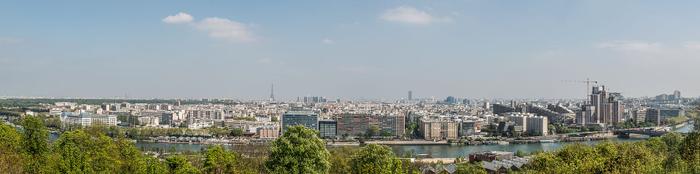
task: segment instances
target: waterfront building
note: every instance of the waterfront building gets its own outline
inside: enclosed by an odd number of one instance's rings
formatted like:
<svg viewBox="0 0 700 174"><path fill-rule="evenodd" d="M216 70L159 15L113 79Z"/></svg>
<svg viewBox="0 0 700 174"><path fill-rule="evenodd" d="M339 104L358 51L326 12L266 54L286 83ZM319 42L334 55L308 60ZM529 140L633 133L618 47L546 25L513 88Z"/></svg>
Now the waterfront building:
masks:
<svg viewBox="0 0 700 174"><path fill-rule="evenodd" d="M646 112L646 122L649 122L658 126L662 124L662 118L660 114L660 110L655 108L648 108Z"/></svg>
<svg viewBox="0 0 700 174"><path fill-rule="evenodd" d="M592 88L592 92L589 97L589 102L581 107L582 109L578 115L583 116L581 117L586 119L583 121L576 121L577 123L586 124L613 124L622 122L624 115L624 104L621 102L622 96L620 93L611 93L605 90L605 86L600 87L596 86Z"/></svg>
<svg viewBox="0 0 700 174"><path fill-rule="evenodd" d="M646 121L646 118L647 112L646 108L640 108L638 109L633 111L632 115L633 117L634 122L638 123L642 123Z"/></svg>
<svg viewBox="0 0 700 174"><path fill-rule="evenodd" d="M663 121L664 120L667 118L672 117L684 116L685 114L684 110L680 108L661 108L663 109L659 109L660 115Z"/></svg>
<svg viewBox="0 0 700 174"><path fill-rule="evenodd" d="M427 117L425 118L421 118L419 125L420 132L422 133L425 140L453 140L458 138L458 133L460 121L458 120L454 120L448 117Z"/></svg>
<svg viewBox="0 0 700 174"><path fill-rule="evenodd" d="M298 125L304 126L304 127L316 130L318 129L318 114L314 112L310 111L286 111L282 116L282 134L286 131L288 127Z"/></svg>
<svg viewBox="0 0 700 174"><path fill-rule="evenodd" d="M379 114L367 113L361 112L363 113L345 113L337 114L335 118L337 122L337 136L341 136L345 137L350 136L360 136L365 134L370 127L375 126L381 129L379 133L396 137L404 135L405 130L405 118L404 114L396 113Z"/></svg>
<svg viewBox="0 0 700 174"><path fill-rule="evenodd" d="M481 131L481 122L476 120L463 120L460 125L459 134L460 137L466 136L479 134Z"/></svg>
<svg viewBox="0 0 700 174"><path fill-rule="evenodd" d="M526 127L524 127L524 131L529 135L541 136L548 135L548 121L547 117L539 116L532 116L526 118Z"/></svg>
<svg viewBox="0 0 700 174"><path fill-rule="evenodd" d="M337 121L333 120L319 120L319 133L321 138L336 138L337 134Z"/></svg>
<svg viewBox="0 0 700 174"><path fill-rule="evenodd" d="M513 112L509 113L506 113L505 117L510 121L514 122L514 126L522 126L522 131L530 135L537 135L535 136L547 135L548 131L548 118L543 116L537 116L531 113L520 113Z"/></svg>

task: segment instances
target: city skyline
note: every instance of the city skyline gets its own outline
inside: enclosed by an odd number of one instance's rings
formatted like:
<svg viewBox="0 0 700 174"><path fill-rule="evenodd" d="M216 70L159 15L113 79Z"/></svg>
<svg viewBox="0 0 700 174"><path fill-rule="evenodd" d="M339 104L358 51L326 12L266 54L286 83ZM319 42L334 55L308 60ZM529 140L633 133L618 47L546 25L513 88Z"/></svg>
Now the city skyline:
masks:
<svg viewBox="0 0 700 174"><path fill-rule="evenodd" d="M461 2L421 1L376 1L330 2L317 1L302 3L219 2L215 3L154 1L148 2L126 1L114 2L90 2L76 1L35 3L23 1L4 1L0 7L0 18L6 27L0 27L0 77L4 81L0 87L0 96L111 98L126 96L130 98L208 98L269 99L274 83L274 99L282 101L295 99L300 96L323 96L353 99L366 98L394 99L406 98L406 91L413 91L414 98L457 96L473 98L583 98L584 85L561 81L593 79L628 97L653 96L678 90L686 96L700 96L699 83L692 80L700 70L693 66L700 64L700 36L695 33L700 27L696 24L700 2L686 1L682 3L577 1L573 2L545 1L515 2L475 1Z"/></svg>

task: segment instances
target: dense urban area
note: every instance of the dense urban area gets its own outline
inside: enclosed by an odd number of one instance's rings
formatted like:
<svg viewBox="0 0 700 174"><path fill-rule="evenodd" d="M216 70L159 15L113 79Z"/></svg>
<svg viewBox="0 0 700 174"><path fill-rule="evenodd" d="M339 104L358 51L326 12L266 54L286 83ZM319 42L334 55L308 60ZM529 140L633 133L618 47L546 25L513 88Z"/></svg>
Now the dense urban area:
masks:
<svg viewBox="0 0 700 174"><path fill-rule="evenodd" d="M694 131L676 131L684 127L692 127L698 116L698 98L683 97L679 91L646 98L626 98L621 93L608 91L602 86L593 86L588 92L587 99L518 99L471 99L448 96L443 100L416 97L409 90L406 98L393 101L354 101L313 96L301 97L294 101L276 101L272 91L267 101L242 101L230 99L90 99L0 98L0 115L3 121L0 131L0 171L13 173L299 173L592 173L700 173L700 134ZM568 143L560 148L548 151L479 151L455 157L435 156L431 153L397 152L394 148L408 146L457 146L461 147L502 146L513 144L544 144L548 143ZM147 146L142 144L197 144L202 149L180 150L163 146ZM630 139L634 142L616 142Z"/></svg>

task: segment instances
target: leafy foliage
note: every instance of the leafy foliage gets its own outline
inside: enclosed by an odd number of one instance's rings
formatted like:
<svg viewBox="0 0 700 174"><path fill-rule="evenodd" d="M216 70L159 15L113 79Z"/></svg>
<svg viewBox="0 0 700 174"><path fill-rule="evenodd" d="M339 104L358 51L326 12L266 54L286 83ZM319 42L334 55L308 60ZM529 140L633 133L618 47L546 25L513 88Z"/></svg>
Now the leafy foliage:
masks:
<svg viewBox="0 0 700 174"><path fill-rule="evenodd" d="M222 174L225 173L234 173L235 171L236 158L235 154L227 151L220 145L215 145L217 146L212 146L205 151L203 155L204 155L204 170L208 173Z"/></svg>
<svg viewBox="0 0 700 174"><path fill-rule="evenodd" d="M401 161L396 158L394 154L388 146L378 145L374 144L370 144L362 148L353 155L350 161L352 173L359 174L387 174L391 173L395 174L402 173L402 165Z"/></svg>
<svg viewBox="0 0 700 174"><path fill-rule="evenodd" d="M23 173L23 164L26 158L22 150L22 135L13 127L4 124L0 124L0 171L4 171L10 173Z"/></svg>
<svg viewBox="0 0 700 174"><path fill-rule="evenodd" d="M306 128L302 126L293 126L288 128L284 135L273 142L270 148L270 154L265 164L265 165L269 172L273 173L296 174L307 173L311 174L324 173L328 173L330 166L329 159L330 155L325 147L325 143L318 137L318 132L314 130Z"/></svg>
<svg viewBox="0 0 700 174"><path fill-rule="evenodd" d="M24 147L26 155L29 155L32 160L27 160L26 171L34 173L46 173L46 166L44 165L47 159L47 155L49 151L48 138L48 131L42 120L36 117L29 116L24 118L21 122L21 124L24 130L22 145Z"/></svg>

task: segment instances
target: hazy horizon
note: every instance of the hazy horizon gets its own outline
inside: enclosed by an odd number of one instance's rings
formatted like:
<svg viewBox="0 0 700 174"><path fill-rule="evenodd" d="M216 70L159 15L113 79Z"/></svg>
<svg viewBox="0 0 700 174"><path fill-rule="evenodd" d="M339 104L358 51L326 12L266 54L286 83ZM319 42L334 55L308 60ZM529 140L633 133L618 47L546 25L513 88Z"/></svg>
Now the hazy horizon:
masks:
<svg viewBox="0 0 700 174"><path fill-rule="evenodd" d="M695 80L700 72L700 10L700 1L560 1L550 0L528 1L361 1L339 2L314 1L294 2L258 2L246 1L224 2L120 1L116 2L64 1L35 2L10 0L0 3L0 79L0 96L24 96L102 98L127 96L131 98L212 98L267 99L270 94L270 85L274 83L276 99L293 100L300 96L319 96L347 98L390 99L405 98L411 89L416 97L442 99L447 96L478 98L583 98L586 84L562 81L593 79L613 91L630 97L653 96L678 90L686 97L700 96L700 82Z"/></svg>

